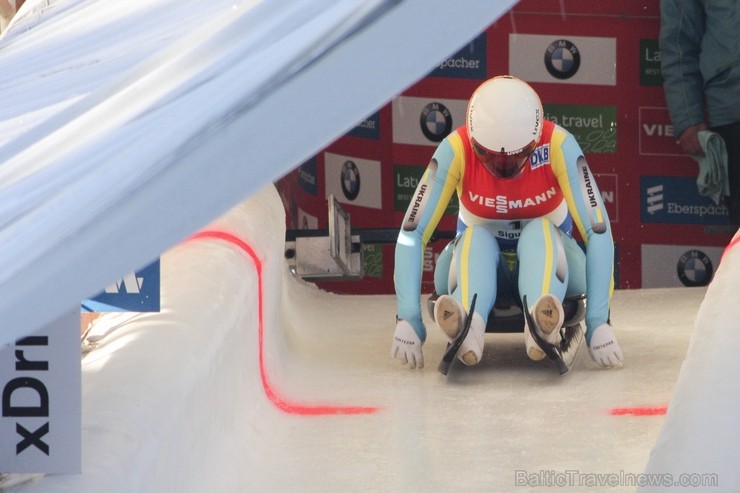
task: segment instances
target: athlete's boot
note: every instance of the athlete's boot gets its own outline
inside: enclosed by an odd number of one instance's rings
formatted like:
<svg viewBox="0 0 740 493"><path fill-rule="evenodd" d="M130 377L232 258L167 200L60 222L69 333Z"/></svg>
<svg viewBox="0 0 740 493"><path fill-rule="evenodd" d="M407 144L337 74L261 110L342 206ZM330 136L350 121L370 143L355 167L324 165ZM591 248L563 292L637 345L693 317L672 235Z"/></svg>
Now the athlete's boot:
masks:
<svg viewBox="0 0 740 493"><path fill-rule="evenodd" d="M434 308L434 319L450 342L454 341L462 331L467 315L461 305L451 295L442 295L436 300ZM469 366L477 364L481 360L484 344L485 324L481 316L473 311L470 329L458 352L458 358L465 364Z"/></svg>
<svg viewBox="0 0 740 493"><path fill-rule="evenodd" d="M550 294L545 294L537 300L530 310L531 315L535 322L534 328L538 335L551 344L558 345L561 339L560 330L564 322L564 314L561 302L554 296ZM528 357L535 361L542 360L545 356L543 350L539 347L530 333L528 327L525 327L525 346Z"/></svg>

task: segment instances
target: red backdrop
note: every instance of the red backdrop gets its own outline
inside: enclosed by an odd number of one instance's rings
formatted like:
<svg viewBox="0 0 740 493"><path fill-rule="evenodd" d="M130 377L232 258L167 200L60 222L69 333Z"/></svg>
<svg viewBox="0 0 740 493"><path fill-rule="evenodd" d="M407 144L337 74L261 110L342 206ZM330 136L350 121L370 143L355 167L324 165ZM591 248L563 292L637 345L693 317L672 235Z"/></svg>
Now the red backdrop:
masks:
<svg viewBox="0 0 740 493"><path fill-rule="evenodd" d="M624 288L707 285L734 230L728 225L726 208L699 194L695 183L698 166L692 159L681 155L675 142L662 91L658 47L659 13L657 1L589 2L556 2L540 0L523 0L510 12L412 86L276 184L286 205L288 228L326 229L327 197L332 192L350 214L353 228L398 228L416 183L440 139L462 122L467 98L484 78L509 73L529 81L542 97L546 115L571 131L581 143L608 208L616 247L617 287ZM351 293L393 293L393 244L364 246L366 277L361 281L320 283L327 290ZM444 245L444 241L431 242L425 262L424 290L430 292L435 257ZM456 204L452 204L438 230L454 230Z"/></svg>

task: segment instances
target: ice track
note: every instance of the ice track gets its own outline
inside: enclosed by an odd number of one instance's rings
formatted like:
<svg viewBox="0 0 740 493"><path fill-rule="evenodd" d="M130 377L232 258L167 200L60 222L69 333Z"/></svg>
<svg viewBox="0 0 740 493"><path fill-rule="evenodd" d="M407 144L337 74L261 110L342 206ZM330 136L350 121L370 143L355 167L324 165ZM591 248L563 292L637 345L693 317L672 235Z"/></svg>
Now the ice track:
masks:
<svg viewBox="0 0 740 493"><path fill-rule="evenodd" d="M282 256L281 203L270 187L163 256L163 313L133 317L105 339L102 345L83 359L83 475L40 478L17 491L203 491L265 491L298 492L351 491L439 491L461 488L472 491L551 491L540 483L559 474L571 479L567 491L607 491L587 485L601 475L618 474L626 484L608 491L636 491L631 478L643 473L662 426L705 289L666 289L616 292L612 319L626 357L624 370L600 370L582 351L571 373L561 377L548 362L534 363L526 359L520 334L487 335L484 359L476 368L454 366L446 379L435 370L446 343L431 323L425 350L426 368L412 372L389 357L395 302L393 296L351 296L330 294L298 280L286 270Z"/></svg>

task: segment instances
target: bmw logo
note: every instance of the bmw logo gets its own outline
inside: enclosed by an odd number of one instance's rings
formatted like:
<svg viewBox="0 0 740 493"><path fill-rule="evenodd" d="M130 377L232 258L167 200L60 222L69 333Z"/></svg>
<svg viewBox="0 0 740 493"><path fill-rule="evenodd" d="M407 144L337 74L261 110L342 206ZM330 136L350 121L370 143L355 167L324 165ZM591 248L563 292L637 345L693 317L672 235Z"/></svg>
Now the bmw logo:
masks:
<svg viewBox="0 0 740 493"><path fill-rule="evenodd" d="M352 160L348 160L343 163L341 174L341 182L342 190L346 198L351 201L355 200L359 194L360 190L360 174L357 166Z"/></svg>
<svg viewBox="0 0 740 493"><path fill-rule="evenodd" d="M576 74L580 66L580 54L577 47L569 41L564 39L560 39L551 43L547 48L544 57L544 61L548 72L554 77L558 79L568 79Z"/></svg>
<svg viewBox="0 0 740 493"><path fill-rule="evenodd" d="M693 287L704 286L708 285L712 278L713 274L713 266L710 258L704 252L697 250L689 250L680 257L677 266L677 273L680 280L684 286Z"/></svg>
<svg viewBox="0 0 740 493"><path fill-rule="evenodd" d="M449 110L443 105L437 102L433 102L426 105L422 110L420 117L420 125L423 135L429 140L433 142L441 142L452 130L452 118Z"/></svg>

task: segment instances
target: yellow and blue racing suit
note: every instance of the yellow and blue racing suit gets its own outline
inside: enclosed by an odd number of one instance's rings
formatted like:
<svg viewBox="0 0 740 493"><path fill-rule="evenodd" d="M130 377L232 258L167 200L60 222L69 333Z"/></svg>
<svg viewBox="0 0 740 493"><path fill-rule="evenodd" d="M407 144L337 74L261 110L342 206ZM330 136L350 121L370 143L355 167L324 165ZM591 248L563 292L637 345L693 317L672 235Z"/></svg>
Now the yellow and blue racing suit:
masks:
<svg viewBox="0 0 740 493"><path fill-rule="evenodd" d="M581 149L573 136L561 127L545 120L541 138L520 174L508 179L494 177L482 164L472 149L465 126L459 127L439 144L410 202L396 243L394 281L397 297L397 316L411 324L421 340L425 340L426 332L422 321L420 295L424 251L453 194L457 194L460 206L456 239L440 254L434 273L435 290L440 294L449 293L468 310L473 294L477 293L476 311L486 320L498 296L526 296L530 305L543 294L550 293L562 301L567 296L585 293L587 298L586 339L588 343L594 329L608 320L610 300L613 292L614 248L608 216L601 195ZM585 253L573 237L574 224L585 244Z"/></svg>

